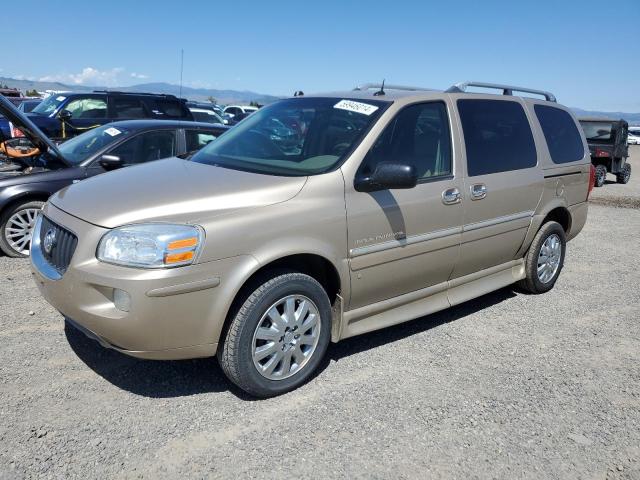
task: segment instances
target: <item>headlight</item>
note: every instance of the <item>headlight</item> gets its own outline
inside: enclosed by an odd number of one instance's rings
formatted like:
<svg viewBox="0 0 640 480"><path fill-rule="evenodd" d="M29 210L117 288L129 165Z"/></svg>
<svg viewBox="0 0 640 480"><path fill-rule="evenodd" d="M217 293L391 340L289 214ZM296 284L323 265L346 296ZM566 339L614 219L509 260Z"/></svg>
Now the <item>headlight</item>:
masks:
<svg viewBox="0 0 640 480"><path fill-rule="evenodd" d="M204 239L204 235L201 229L196 226L164 224L142 224L116 228L105 234L98 245L97 258L101 261L125 266L147 268L161 268L181 266L190 264L194 261Z"/></svg>

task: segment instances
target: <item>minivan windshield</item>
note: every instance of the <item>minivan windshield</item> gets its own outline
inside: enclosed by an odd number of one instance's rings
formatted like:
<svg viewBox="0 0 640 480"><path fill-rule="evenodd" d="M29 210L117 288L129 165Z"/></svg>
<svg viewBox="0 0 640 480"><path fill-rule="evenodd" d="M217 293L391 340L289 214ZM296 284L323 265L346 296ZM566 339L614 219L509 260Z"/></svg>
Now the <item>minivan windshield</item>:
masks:
<svg viewBox="0 0 640 480"><path fill-rule="evenodd" d="M35 113L43 115L48 115L54 112L61 104L67 98L64 94L57 95L55 94L48 97L33 109L31 113Z"/></svg>
<svg viewBox="0 0 640 480"><path fill-rule="evenodd" d="M304 176L324 173L334 168L351 152L390 103L380 100L337 98L302 98L298 97L277 102L256 111L218 139L204 148L192 158L194 162L265 174L291 176Z"/></svg>
<svg viewBox="0 0 640 480"><path fill-rule="evenodd" d="M102 149L117 142L128 135L129 130L119 126L117 128L111 125L106 125L91 130L66 141L57 147L63 155L65 160L72 165L78 165Z"/></svg>

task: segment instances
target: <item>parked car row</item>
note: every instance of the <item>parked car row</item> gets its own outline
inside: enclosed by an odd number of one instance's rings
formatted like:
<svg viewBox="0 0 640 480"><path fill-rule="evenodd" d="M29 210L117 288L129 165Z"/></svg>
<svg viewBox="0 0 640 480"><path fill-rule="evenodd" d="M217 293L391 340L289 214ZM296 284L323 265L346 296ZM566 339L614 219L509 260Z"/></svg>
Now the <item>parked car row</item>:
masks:
<svg viewBox="0 0 640 480"><path fill-rule="evenodd" d="M202 148L227 130L228 126L178 120L132 120L113 122L87 131L58 145L44 134L30 118L12 107L6 99L0 96L0 112L22 131L29 141L26 146L20 144L21 139L0 138L2 152L8 158L8 162L0 163L0 249L9 256L16 257L28 255L35 217L50 195L66 186L108 171L170 157L185 157Z"/></svg>
<svg viewBox="0 0 640 480"><path fill-rule="evenodd" d="M99 175L61 189L48 200L41 211L18 221L19 227L35 220L30 246L32 273L42 295L74 326L104 346L141 358L172 359L217 356L224 372L240 389L264 398L290 391L310 379L321 364L329 343L433 313L516 282L532 294L551 290L563 269L567 244L584 226L595 173L584 134L575 116L548 92L502 85L463 83L444 91L373 85L339 93L282 99L255 112L186 160L171 158ZM40 155L60 159L91 144L88 133L59 147L39 137L36 125L26 121L25 134L36 137ZM109 127L116 136L124 135L125 125L113 124L95 131L96 141L109 140ZM108 147L95 157L103 169L121 156ZM468 87L492 88L501 94L468 93ZM153 149L170 153L165 144L153 143ZM541 99L516 96L519 91ZM189 129L182 123L175 131Z"/></svg>

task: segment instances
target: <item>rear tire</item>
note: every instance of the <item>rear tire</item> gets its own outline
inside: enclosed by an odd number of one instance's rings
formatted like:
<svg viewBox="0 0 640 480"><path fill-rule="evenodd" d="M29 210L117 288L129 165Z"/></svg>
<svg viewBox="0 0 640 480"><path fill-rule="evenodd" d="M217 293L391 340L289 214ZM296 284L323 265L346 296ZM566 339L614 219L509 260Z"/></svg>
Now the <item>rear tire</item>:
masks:
<svg viewBox="0 0 640 480"><path fill-rule="evenodd" d="M534 238L525 259L525 269L526 277L518 283L519 288L531 293L536 294L544 293L552 289L559 276L563 266L566 248L566 239L564 230L560 224L554 221L551 221L544 224L540 229Z"/></svg>
<svg viewBox="0 0 640 480"><path fill-rule="evenodd" d="M619 172L616 176L617 182L621 184L626 184L629 182L631 174L631 166L629 163L625 163L625 164L621 172Z"/></svg>
<svg viewBox="0 0 640 480"><path fill-rule="evenodd" d="M307 381L320 364L330 341L331 321L331 306L327 294L321 285L312 277L299 273L276 273L250 293L233 317L218 355L221 366L228 378L241 389L254 396L264 398L275 396L293 390Z"/></svg>
<svg viewBox="0 0 640 480"><path fill-rule="evenodd" d="M8 257L21 258L28 257L31 236L37 215L45 203L41 201L29 201L24 203L16 205L7 210L0 218L0 248Z"/></svg>
<svg viewBox="0 0 640 480"><path fill-rule="evenodd" d="M607 170L605 165L600 164L595 167L595 186L598 187L602 187L604 184L606 180Z"/></svg>

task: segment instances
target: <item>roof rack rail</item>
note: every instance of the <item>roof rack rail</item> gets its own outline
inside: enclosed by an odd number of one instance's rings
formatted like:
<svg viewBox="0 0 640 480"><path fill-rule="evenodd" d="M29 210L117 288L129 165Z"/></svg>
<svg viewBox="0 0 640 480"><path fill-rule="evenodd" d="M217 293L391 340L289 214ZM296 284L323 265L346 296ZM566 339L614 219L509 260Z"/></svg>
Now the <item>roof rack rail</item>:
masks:
<svg viewBox="0 0 640 480"><path fill-rule="evenodd" d="M542 96L549 102L557 102L556 98L552 93L545 91L521 87L483 82L468 81L466 82L457 83L445 91L448 93L464 93L468 87L476 87L503 90L503 95L513 95L514 91L534 94Z"/></svg>
<svg viewBox="0 0 640 480"><path fill-rule="evenodd" d="M93 90L93 93L111 93L129 95L155 96L161 96L171 98L177 98L175 95L171 94L160 93L142 92L125 91L111 90Z"/></svg>
<svg viewBox="0 0 640 480"><path fill-rule="evenodd" d="M384 89L394 90L409 91L435 91L432 89L421 87L405 86L389 84L375 83L366 83L361 85L356 86L353 90L358 91L374 89L380 89L384 87Z"/></svg>

